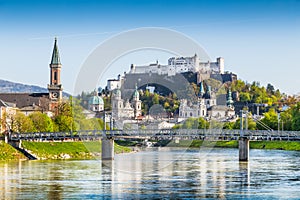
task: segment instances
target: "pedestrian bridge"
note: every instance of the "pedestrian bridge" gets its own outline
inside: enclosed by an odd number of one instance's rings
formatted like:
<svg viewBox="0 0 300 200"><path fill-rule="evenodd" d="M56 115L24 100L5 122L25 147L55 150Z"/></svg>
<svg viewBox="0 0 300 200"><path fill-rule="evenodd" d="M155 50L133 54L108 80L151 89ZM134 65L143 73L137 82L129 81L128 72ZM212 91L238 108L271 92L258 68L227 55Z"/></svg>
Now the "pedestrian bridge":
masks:
<svg viewBox="0 0 300 200"><path fill-rule="evenodd" d="M294 141L300 141L300 131L277 131L255 130L243 130L242 135L240 130L211 129L162 129L158 130L150 129L145 130L91 130L87 131L65 132L47 132L25 133L14 133L10 134L10 140L45 141L54 141L58 140L62 141L67 140L95 140L102 139L103 137L107 138L122 139L138 139L161 140L171 140L175 139L186 140L199 140L222 141L238 140L242 137L247 139L251 141L267 141L271 140Z"/></svg>
<svg viewBox="0 0 300 200"><path fill-rule="evenodd" d="M272 140L287 141L300 141L300 132L290 131L284 131L244 130L206 129L164 129L158 130L149 129L145 130L97 130L87 131L65 132L51 132L29 133L11 133L8 139L11 143L20 144L20 141L24 140L31 141L73 141L77 140L81 141L98 140L102 140L102 160L114 160L114 140L122 139L135 140L176 140L174 141L183 140L193 140L216 141L226 141L235 140L239 141L239 161L248 161L249 157L249 141L268 141Z"/></svg>

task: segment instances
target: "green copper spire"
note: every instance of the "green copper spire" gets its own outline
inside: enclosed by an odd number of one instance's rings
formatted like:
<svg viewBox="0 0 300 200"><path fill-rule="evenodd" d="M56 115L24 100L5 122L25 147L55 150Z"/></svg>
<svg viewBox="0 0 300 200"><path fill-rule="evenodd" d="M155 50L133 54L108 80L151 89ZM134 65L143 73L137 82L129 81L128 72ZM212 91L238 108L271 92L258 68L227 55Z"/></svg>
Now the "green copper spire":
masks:
<svg viewBox="0 0 300 200"><path fill-rule="evenodd" d="M139 99L139 94L137 84L135 84L135 90L133 96L135 98Z"/></svg>
<svg viewBox="0 0 300 200"><path fill-rule="evenodd" d="M233 107L234 100L233 102L231 89L230 86L228 90L227 103L228 108L229 107Z"/></svg>
<svg viewBox="0 0 300 200"><path fill-rule="evenodd" d="M60 61L59 51L57 45L57 38L55 37L54 47L53 50L51 62L50 64L56 64L60 65L61 64Z"/></svg>
<svg viewBox="0 0 300 200"><path fill-rule="evenodd" d="M205 95L204 85L203 87L203 82L200 82L200 88L199 93L199 97L203 97L204 93Z"/></svg>

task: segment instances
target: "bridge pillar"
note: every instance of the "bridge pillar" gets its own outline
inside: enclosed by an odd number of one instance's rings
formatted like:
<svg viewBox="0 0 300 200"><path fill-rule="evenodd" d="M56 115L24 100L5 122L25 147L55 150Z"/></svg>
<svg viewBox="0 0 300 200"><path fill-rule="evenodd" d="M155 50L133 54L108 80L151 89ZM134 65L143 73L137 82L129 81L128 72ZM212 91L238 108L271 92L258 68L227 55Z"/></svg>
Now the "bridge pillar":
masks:
<svg viewBox="0 0 300 200"><path fill-rule="evenodd" d="M239 140L239 161L248 161L249 159L249 139L245 138L246 137L241 137Z"/></svg>
<svg viewBox="0 0 300 200"><path fill-rule="evenodd" d="M102 160L113 160L114 158L114 141L113 139L103 138L101 139L102 143Z"/></svg>

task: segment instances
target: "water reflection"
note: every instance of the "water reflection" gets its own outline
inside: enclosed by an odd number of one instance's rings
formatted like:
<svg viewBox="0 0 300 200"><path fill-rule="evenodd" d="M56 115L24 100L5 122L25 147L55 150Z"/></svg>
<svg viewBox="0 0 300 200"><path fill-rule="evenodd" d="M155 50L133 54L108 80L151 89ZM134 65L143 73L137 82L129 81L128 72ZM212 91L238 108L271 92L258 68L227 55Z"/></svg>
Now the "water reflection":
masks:
<svg viewBox="0 0 300 200"><path fill-rule="evenodd" d="M186 151L174 148L152 149L140 153L116 155L114 161L85 160L81 161L35 161L0 163L0 199L83 199L102 198L106 199L143 198L218 198L222 199L241 198L253 198L257 199L276 198L300 198L297 190L300 186L299 153L279 151L255 150L251 151L250 162L244 163L238 161L238 152L234 149L218 149L208 152L204 149L195 149Z"/></svg>
<svg viewBox="0 0 300 200"><path fill-rule="evenodd" d="M62 180L63 182L63 173L60 167L60 166L53 165L55 166L51 166L48 171L48 179L49 186L47 190L48 191L47 198L50 199L62 199L63 190L63 186L61 183Z"/></svg>
<svg viewBox="0 0 300 200"><path fill-rule="evenodd" d="M250 162L239 162L239 168L241 179L241 187L246 186L250 186Z"/></svg>
<svg viewBox="0 0 300 200"><path fill-rule="evenodd" d="M103 194L103 196L107 198L110 197L114 190L114 184L113 186L114 178L114 161L109 161L109 160L107 161L102 161L101 166L102 166L101 171L101 190L101 194Z"/></svg>

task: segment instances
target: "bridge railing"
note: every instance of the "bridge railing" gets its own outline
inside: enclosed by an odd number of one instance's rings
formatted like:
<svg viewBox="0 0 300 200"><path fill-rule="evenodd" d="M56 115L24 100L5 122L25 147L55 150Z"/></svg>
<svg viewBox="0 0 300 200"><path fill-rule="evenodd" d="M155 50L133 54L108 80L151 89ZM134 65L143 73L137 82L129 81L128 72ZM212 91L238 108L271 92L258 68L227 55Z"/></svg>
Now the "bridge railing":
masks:
<svg viewBox="0 0 300 200"><path fill-rule="evenodd" d="M67 139L76 140L84 140L99 139L104 136L117 137L127 137L161 139L172 139L176 138L187 139L207 139L230 140L237 140L240 136L240 130L213 129L162 129L158 130L154 129L149 129L145 130L103 130L91 130L71 132L51 132L29 133L10 133L10 139L13 140L69 140ZM247 137L251 140L300 140L300 132L294 131L281 131L253 130L248 130L244 133L244 137Z"/></svg>

